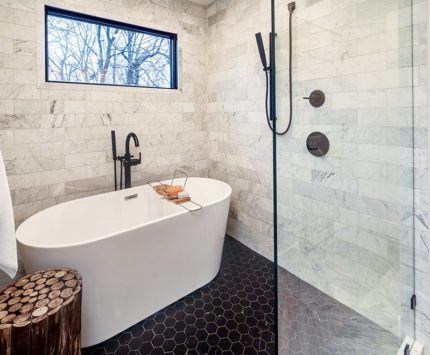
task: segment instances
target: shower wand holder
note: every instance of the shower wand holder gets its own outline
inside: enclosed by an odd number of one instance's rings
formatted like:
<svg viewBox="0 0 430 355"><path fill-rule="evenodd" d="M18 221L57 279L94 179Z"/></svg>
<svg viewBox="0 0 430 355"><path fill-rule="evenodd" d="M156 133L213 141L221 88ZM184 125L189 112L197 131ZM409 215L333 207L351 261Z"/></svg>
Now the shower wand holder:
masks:
<svg viewBox="0 0 430 355"><path fill-rule="evenodd" d="M291 12L295 10L296 8L296 3L294 2L290 2L288 5L288 10Z"/></svg>

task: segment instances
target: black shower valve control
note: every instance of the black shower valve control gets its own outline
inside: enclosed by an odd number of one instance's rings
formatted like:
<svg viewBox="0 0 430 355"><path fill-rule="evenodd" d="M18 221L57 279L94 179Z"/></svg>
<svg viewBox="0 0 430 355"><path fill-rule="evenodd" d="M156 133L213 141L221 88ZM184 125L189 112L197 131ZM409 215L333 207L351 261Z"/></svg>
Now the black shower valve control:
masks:
<svg viewBox="0 0 430 355"><path fill-rule="evenodd" d="M320 90L315 90L313 91L312 91L309 97L303 97L303 99L308 100L313 107L321 107L325 102L325 94Z"/></svg>
<svg viewBox="0 0 430 355"><path fill-rule="evenodd" d="M313 155L317 157L321 157L325 156L328 152L330 147L330 144L328 139L326 135L320 132L313 132L307 137L306 144L307 148L309 152Z"/></svg>

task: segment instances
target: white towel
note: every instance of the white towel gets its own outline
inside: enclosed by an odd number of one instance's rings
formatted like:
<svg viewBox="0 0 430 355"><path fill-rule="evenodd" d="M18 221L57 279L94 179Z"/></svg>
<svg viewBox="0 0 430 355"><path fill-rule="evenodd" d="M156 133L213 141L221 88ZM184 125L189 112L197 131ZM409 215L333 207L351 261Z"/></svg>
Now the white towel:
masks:
<svg viewBox="0 0 430 355"><path fill-rule="evenodd" d="M1 151L0 152L0 270L4 271L9 277L13 278L16 274L18 267L16 242L15 237L15 225L10 191L6 174L5 167Z"/></svg>

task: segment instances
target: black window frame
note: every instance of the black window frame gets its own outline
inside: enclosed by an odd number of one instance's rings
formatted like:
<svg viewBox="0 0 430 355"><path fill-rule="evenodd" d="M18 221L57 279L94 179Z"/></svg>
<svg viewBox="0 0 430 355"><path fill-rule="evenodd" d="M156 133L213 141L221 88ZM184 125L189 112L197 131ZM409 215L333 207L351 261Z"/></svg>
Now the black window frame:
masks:
<svg viewBox="0 0 430 355"><path fill-rule="evenodd" d="M106 86L123 87L144 88L173 90L178 89L178 38L177 34L126 23L114 20L99 17L82 13L45 5L45 82L53 83L72 84L89 85ZM166 38L170 40L171 61L170 65L171 83L170 87L161 87L137 85L111 84L99 83L72 82L68 81L49 80L49 59L48 36L48 16L50 15L75 20L82 21L94 24L109 26L125 30L137 32Z"/></svg>

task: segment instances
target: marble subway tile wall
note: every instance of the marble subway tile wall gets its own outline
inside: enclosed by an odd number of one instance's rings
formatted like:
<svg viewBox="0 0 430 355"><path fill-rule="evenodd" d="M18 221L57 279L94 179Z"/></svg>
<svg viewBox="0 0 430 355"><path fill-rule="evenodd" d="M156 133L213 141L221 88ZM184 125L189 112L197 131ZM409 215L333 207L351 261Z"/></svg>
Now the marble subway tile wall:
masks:
<svg viewBox="0 0 430 355"><path fill-rule="evenodd" d="M233 187L233 193L228 226L228 233L266 257L273 258L272 161L272 135L267 126L264 111L264 94L265 82L255 42L255 32L266 34L270 31L270 1L264 0L243 1L237 0L217 0L208 7L208 48L207 125L209 136L208 152L210 176L227 182Z"/></svg>
<svg viewBox="0 0 430 355"><path fill-rule="evenodd" d="M295 84L294 91L296 115L289 137L278 140L280 169L279 173L281 192L280 226L281 234L280 255L281 265L331 296L354 309L400 337L413 332L413 314L409 308L410 298L413 292L413 220L414 176L412 94L413 70L410 56L402 57L399 53L411 51L410 4L396 1L347 1L330 3L326 1L299 2L295 16ZM320 131L327 135L331 142L330 153L325 158L316 158L309 154L303 143L311 131ZM321 89L327 94L327 102L317 110L301 99L315 89ZM289 48L283 44L287 37L287 23L281 22L279 26L280 58L287 58ZM285 86L288 76L287 65L279 60L279 86ZM426 141L418 138L427 136L426 127L416 128L415 146L425 148ZM287 98L281 88L279 102L281 118L286 116ZM287 10L279 1L279 18L286 18ZM420 171L416 174L426 174L426 170Z"/></svg>
<svg viewBox="0 0 430 355"><path fill-rule="evenodd" d="M415 137L415 187L414 195L415 211L414 217L415 261L415 288L417 299L416 318L416 339L424 345L426 349L430 349L430 260L429 248L430 244L429 233L429 216L428 153L428 103L427 99L428 91L428 62L426 57L428 49L427 22L428 2L420 0L413 0L413 21L414 25L413 40L414 66L414 107ZM406 260L412 260L408 256Z"/></svg>
<svg viewBox="0 0 430 355"><path fill-rule="evenodd" d="M417 255L421 255L418 288L423 302L418 311L417 333L421 341L428 339L428 295L427 180L427 150L425 34L425 1L414 1L414 71L411 59L411 11L409 1L352 1L299 0L294 18L294 80L294 119L291 131L278 139L279 239L280 265L399 336L413 333L413 313L408 309L413 283L413 224L412 207L415 200L416 215ZM272 154L271 135L265 123L264 106L264 78L255 43L254 32L270 32L270 9L267 1L225 1L217 0L208 8L208 89L209 175L230 182L234 190L229 223L229 233L263 255L272 257ZM288 115L288 12L286 1L277 1L278 97L278 126L285 126ZM313 131L323 131L331 141L330 154L319 160L308 153L305 146L306 136ZM324 90L328 98L323 108L315 109L302 99L315 89ZM415 85L415 112L412 116L411 84Z"/></svg>
<svg viewBox="0 0 430 355"><path fill-rule="evenodd" d="M111 158L110 131L115 128L117 135L118 153L123 154L125 135L132 131L139 135L142 164L132 170L135 183L154 177L170 177L175 168L181 168L196 176L207 176L205 111L206 103L206 56L205 49L207 25L206 9L185 0L103 0L93 1L77 0L57 1L27 0L23 1L0 1L0 147L6 161L7 172L11 188L17 225L25 219L40 210L64 201L113 190L113 163ZM44 48L44 4L97 16L171 32L178 33L179 55L179 90L170 90L52 83L45 83ZM0 277L0 287L8 280Z"/></svg>
<svg viewBox="0 0 430 355"><path fill-rule="evenodd" d="M299 1L296 21L297 55L295 68L298 123L294 125L291 135L297 142L279 141L280 178L285 178L284 205L281 229L285 227L282 264L308 281L401 337L413 333L414 318L409 305L416 274L416 289L422 302L417 311L417 338L429 345L428 324L428 249L423 245L427 232L427 194L427 120L421 111L426 109L426 19L421 14L426 12L426 1L413 1L413 63L411 56L411 2L392 1L327 3L322 1L304 3ZM311 130L321 131L327 134L332 143L330 153L326 159L314 160L299 144ZM324 109L313 109L300 97L316 88L322 88L329 94ZM280 76L286 84L286 69L278 66ZM411 86L414 85L414 113L412 109ZM414 261L413 249L414 237L418 258ZM287 38L281 27L279 37ZM286 101L281 99L280 106L286 108ZM413 266L418 270L414 276Z"/></svg>

